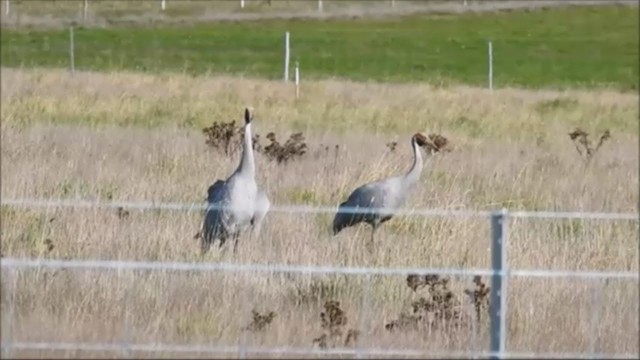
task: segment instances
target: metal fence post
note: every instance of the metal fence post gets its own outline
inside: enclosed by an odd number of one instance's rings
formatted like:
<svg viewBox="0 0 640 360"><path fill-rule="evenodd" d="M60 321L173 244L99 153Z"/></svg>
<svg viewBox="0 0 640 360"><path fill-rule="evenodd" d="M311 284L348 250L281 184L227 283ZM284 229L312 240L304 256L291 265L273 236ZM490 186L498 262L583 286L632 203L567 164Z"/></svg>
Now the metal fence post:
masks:
<svg viewBox="0 0 640 360"><path fill-rule="evenodd" d="M494 212L491 218L492 240L492 264L493 272L490 299L491 313L490 317L491 329L491 347L492 359L502 359L506 348L506 336L507 331L506 327L507 297L507 279L506 275L507 267L507 250L506 252L508 214L507 210L503 208L502 210Z"/></svg>

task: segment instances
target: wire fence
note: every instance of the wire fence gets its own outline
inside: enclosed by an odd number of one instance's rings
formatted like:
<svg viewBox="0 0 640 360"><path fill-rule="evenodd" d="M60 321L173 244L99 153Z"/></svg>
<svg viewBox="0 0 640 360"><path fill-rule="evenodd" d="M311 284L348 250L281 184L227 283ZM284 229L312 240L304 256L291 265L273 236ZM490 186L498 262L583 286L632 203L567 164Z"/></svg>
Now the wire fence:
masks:
<svg viewBox="0 0 640 360"><path fill-rule="evenodd" d="M551 218L638 221L638 214L622 213L590 213L518 212L510 213L504 209L496 212L421 209L413 211L395 211L397 215L418 214L422 216L470 216L490 218L492 239L492 269L436 268L377 268L291 265L283 264L184 263L180 262L157 262L102 260L68 260L4 258L0 261L3 271L3 282L14 283L18 272L30 269L66 269L76 271L131 271L260 273L267 274L300 274L312 276L331 274L364 276L366 283L370 283L372 276L409 275L491 276L490 311L490 349L486 352L434 352L418 349L339 348L324 350L312 348L282 347L251 347L241 342L238 346L216 345L174 345L162 343L146 344L128 342L118 343L87 343L25 342L13 339L6 330L10 328L14 310L11 302L4 305L2 349L7 356L13 350L25 349L36 350L63 350L121 352L128 355L132 352L199 353L217 354L226 353L273 355L277 354L330 356L335 355L425 357L423 356L515 358L555 357L574 358L598 357L613 358L637 358L637 354L598 354L597 346L591 345L591 353L567 353L549 354L518 352L510 352L507 348L507 330L506 326L508 279L514 277L533 278L572 278L598 282L611 280L636 281L640 279L638 272L608 271L561 271L541 269L510 269L507 262L508 222L510 217ZM205 209L203 204L110 202L16 199L3 200L1 206L6 207L33 207L112 208L122 207L126 209L188 211ZM336 212L334 207L289 206L273 206L271 211L292 213L309 212ZM597 326L599 313L600 301L594 301L592 312L592 326ZM360 310L362 316L368 312L367 297L371 286L366 286ZM601 287L596 287L594 298L598 300ZM14 285L8 292L13 293L17 291Z"/></svg>
<svg viewBox="0 0 640 360"><path fill-rule="evenodd" d="M494 36L478 37L473 29L434 20L433 26L427 27L418 21L414 27L300 25L296 23L241 26L228 23L209 28L176 27L172 28L136 28L118 29L118 22L110 18L104 27L90 28L77 21L64 21L56 31L10 34L3 38L3 65L13 67L46 67L67 68L71 71L111 71L168 72L194 74L231 74L296 82L296 97L305 96L299 85L312 80L337 78L361 81L407 82L424 81L445 86L454 82L486 87L580 85L596 83L605 84L621 84L625 87L637 88L636 80L623 76L600 57L594 56L604 44L610 45L610 39L603 35L548 34L532 28L526 35L499 35L488 25L483 31ZM108 6L98 1L93 8L90 0L84 2L72 1L70 6L89 14L99 10L129 21L136 16L153 23L159 22L148 17L153 11L161 12L161 1L153 1L138 9L139 15L127 15L131 2ZM494 9L507 5L512 7L523 2L493 2L489 1L445 3L398 1L394 8L390 1L378 3L374 6L389 9L438 6L479 9ZM239 3L225 1L200 3L167 0L164 4L168 13L174 6L183 18L182 23L191 23L208 7L215 7L216 15L232 4L237 7ZM31 12L52 18L70 16L62 2L40 7L4 1L5 8L16 12L19 4L24 15L4 15L3 21L29 19ZM358 2L324 2L324 12L342 12ZM292 1L281 6L308 10L310 2ZM620 58L623 63L629 62L626 53L612 53L610 58ZM245 12L256 3L247 1L247 9L234 9L232 15ZM539 2L547 7L554 2ZM85 22L90 21L90 15L85 15Z"/></svg>
<svg viewBox="0 0 640 360"><path fill-rule="evenodd" d="M51 19L60 19L68 22L73 21L88 25L106 20L110 22L139 20L141 22L151 19L162 22L185 17L196 21L200 18L204 20L215 20L269 17L301 17L352 16L374 14L398 14L430 11L439 13L443 12L488 11L504 9L532 8L544 6L557 6L559 2L555 1L534 0L523 3L518 1L466 0L443 1L397 0L234 0L219 1L199 0L140 0L133 2L126 2L115 0L31 0L27 1L15 0L2 0L2 13L4 20L12 20L18 25L29 25L32 17L45 16ZM590 4L612 2L595 0L587 1L565 0L559 5L574 4Z"/></svg>

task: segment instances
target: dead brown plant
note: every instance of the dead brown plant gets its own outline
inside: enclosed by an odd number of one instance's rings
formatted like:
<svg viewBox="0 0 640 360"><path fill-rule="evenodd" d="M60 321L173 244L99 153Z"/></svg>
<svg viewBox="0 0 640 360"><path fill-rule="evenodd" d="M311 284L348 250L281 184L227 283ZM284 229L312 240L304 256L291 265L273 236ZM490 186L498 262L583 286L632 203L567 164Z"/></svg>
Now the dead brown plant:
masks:
<svg viewBox="0 0 640 360"><path fill-rule="evenodd" d="M254 332L260 332L266 329L272 322L276 316L276 314L274 311L270 311L264 314L260 314L257 310L252 310L252 318L251 323L242 329Z"/></svg>
<svg viewBox="0 0 640 360"><path fill-rule="evenodd" d="M348 329L344 337L343 341L339 341L343 336L345 327L347 324L347 317L345 312L340 306L340 302L333 300L327 300L324 305L324 311L320 313L321 327L323 333L319 336L313 339L313 343L317 345L322 349L331 348L335 347L339 344L343 344L346 346L353 345L357 340L359 335L359 331L354 329Z"/></svg>
<svg viewBox="0 0 640 360"><path fill-rule="evenodd" d="M601 134L597 143L594 147L592 143L589 139L589 133L588 133L580 128L576 128L575 130L568 134L570 138L573 142L578 153L582 158L588 164L601 147L607 140L611 138L611 132L607 129Z"/></svg>
<svg viewBox="0 0 640 360"><path fill-rule="evenodd" d="M270 142L270 144L264 147L263 154L271 160L275 160L278 164L287 162L293 159L301 157L306 153L307 147L304 136L301 132L291 134L289 138L284 144L281 144L277 141L275 133L269 132L266 137Z"/></svg>

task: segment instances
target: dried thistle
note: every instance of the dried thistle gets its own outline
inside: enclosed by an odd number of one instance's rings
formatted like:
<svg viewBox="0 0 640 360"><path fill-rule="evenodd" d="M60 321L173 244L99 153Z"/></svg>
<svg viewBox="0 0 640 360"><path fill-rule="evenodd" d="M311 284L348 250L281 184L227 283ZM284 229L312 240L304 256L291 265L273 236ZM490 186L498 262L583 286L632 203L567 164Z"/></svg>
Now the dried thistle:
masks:
<svg viewBox="0 0 640 360"><path fill-rule="evenodd" d="M450 152L449 144L449 140L443 136L439 134L428 134L429 141L425 146L429 151L436 152Z"/></svg>
<svg viewBox="0 0 640 360"><path fill-rule="evenodd" d="M398 329L401 330L415 330L427 326L432 328L443 324L456 327L462 324L462 315L459 302L452 291L448 287L450 279L434 274L421 275L411 274L407 276L406 284L414 291L421 287L427 287L428 291L428 296L424 296L415 301L411 304L412 310L412 315L401 313L400 318L385 325L385 328L390 331Z"/></svg>
<svg viewBox="0 0 640 360"><path fill-rule="evenodd" d="M122 207L118 207L117 210L117 215L120 220L124 219L128 217L130 213Z"/></svg>
<svg viewBox="0 0 640 360"><path fill-rule="evenodd" d="M474 276L473 281L475 285L475 289L471 290L466 288L464 292L469 297L474 306L476 314L476 321L480 322L481 316L481 311L483 308L489 311L490 305L489 299L490 287L486 286L482 281L481 276Z"/></svg>
<svg viewBox="0 0 640 360"><path fill-rule="evenodd" d="M321 312L321 318L322 328L329 331L331 335L341 335L341 327L347 324L347 318L344 312L340 307L340 303L337 301L327 301L324 306L326 311Z"/></svg>
<svg viewBox="0 0 640 360"><path fill-rule="evenodd" d="M313 344L317 344L318 345L320 349L326 349L328 346L327 342L328 338L327 334L323 334L318 337L313 339Z"/></svg>
<svg viewBox="0 0 640 360"><path fill-rule="evenodd" d="M50 238L46 238L44 241L44 243L46 247L47 253L49 253L54 250L54 246L53 242Z"/></svg>
<svg viewBox="0 0 640 360"><path fill-rule="evenodd" d="M576 150L586 163L589 163L590 161L604 143L606 141L610 139L611 135L609 130L605 130L600 137L596 146L594 148L589 138L589 134L585 131L577 127L574 131L568 134L570 138L573 142L575 146Z"/></svg>
<svg viewBox="0 0 640 360"><path fill-rule="evenodd" d="M276 312L271 311L264 315L252 309L252 322L246 327L242 329L247 330L254 332L262 331L272 322L276 315Z"/></svg>
<svg viewBox="0 0 640 360"><path fill-rule="evenodd" d="M413 314L407 314L403 312L400 315L398 319L390 322L385 325L385 329L389 331L402 330L404 331L409 330L417 330L422 319L422 316Z"/></svg>
<svg viewBox="0 0 640 360"><path fill-rule="evenodd" d="M344 346L348 346L355 345L357 342L360 332L354 329L350 329L347 333L344 343Z"/></svg>
<svg viewBox="0 0 640 360"><path fill-rule="evenodd" d="M295 133L291 135L284 145L282 145L277 141L276 136L273 132L269 132L266 137L271 143L263 148L263 154L271 160L276 160L278 164L285 163L294 158L303 156L307 150L307 146L305 142L304 135L301 133Z"/></svg>
<svg viewBox="0 0 640 360"><path fill-rule="evenodd" d="M408 286L414 291L417 291L418 288L426 286L434 286L438 284L446 284L449 280L446 278L440 278L440 276L436 274L416 275L418 274L409 274L406 281Z"/></svg>
<svg viewBox="0 0 640 360"><path fill-rule="evenodd" d="M321 327L324 331L323 334L313 340L313 344L317 344L320 348L324 349L329 346L334 347L338 344L341 336L342 336L344 327L347 323L347 317L344 311L340 307L340 302L331 300L324 303L324 311L320 313ZM359 334L358 330L349 329L342 343L348 345L356 341Z"/></svg>
<svg viewBox="0 0 640 360"><path fill-rule="evenodd" d="M236 126L235 120L227 122L214 122L211 127L207 127L202 130L207 138L205 142L207 145L216 149L222 149L225 155L230 155L235 151L240 144L240 136L239 136L241 128Z"/></svg>

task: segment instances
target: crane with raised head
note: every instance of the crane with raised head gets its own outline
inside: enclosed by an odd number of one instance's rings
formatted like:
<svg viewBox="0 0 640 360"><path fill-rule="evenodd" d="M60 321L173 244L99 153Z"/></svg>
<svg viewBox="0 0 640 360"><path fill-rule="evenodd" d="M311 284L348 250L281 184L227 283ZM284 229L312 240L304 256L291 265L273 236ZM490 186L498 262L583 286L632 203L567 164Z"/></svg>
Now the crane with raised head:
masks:
<svg viewBox="0 0 640 360"><path fill-rule="evenodd" d="M244 127L243 150L239 165L226 181L218 180L208 188L207 208L204 219L201 235L201 250L203 254L207 252L215 240L219 239L221 248L228 238L234 238L234 255L237 250L237 246L240 235L246 228L251 227L253 233L257 235L260 231L263 220L270 207L270 202L265 192L258 188L255 178L255 162L252 143L251 128L254 113L246 107L244 116L245 122Z"/></svg>
<svg viewBox="0 0 640 360"><path fill-rule="evenodd" d="M426 147L428 157L439 148L428 137L421 133L416 133L410 138L414 156L412 165L408 172L403 175L393 177L373 182L360 186L351 193L346 201L340 204L333 221L333 236L337 235L342 229L364 222L371 225L372 229L370 241L368 245L369 251L373 249L375 232L380 225L393 217L394 210L404 204L407 194L419 179L423 168L423 158L419 147Z"/></svg>

